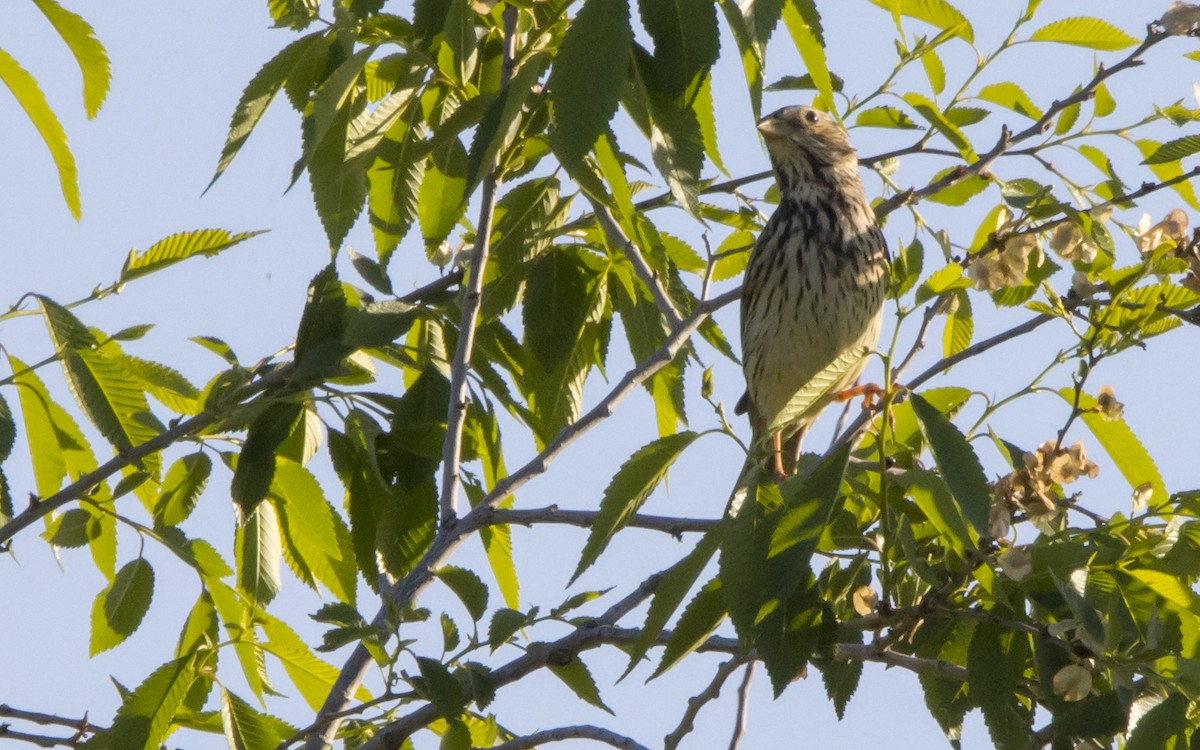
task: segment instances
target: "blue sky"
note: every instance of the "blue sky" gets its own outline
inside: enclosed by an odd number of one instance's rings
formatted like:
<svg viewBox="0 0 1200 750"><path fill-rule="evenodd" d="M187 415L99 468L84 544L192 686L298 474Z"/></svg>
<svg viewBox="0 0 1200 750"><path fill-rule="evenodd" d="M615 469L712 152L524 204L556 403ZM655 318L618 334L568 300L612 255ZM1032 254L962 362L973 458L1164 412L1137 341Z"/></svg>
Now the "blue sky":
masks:
<svg viewBox="0 0 1200 750"><path fill-rule="evenodd" d="M75 63L31 4L9 4L0 43L37 77L68 133L80 172L84 220L71 221L45 148L7 92L0 92L0 124L7 138L0 154L0 302L6 306L32 290L66 303L114 280L130 247L143 249L167 234L187 229L271 230L215 260L198 260L132 284L119 295L78 311L84 321L108 331L152 321L157 329L129 350L171 364L202 384L221 364L185 338L211 334L227 340L245 361L254 361L287 345L294 333L308 281L329 255L304 179L284 195L298 143L298 118L282 101L276 102L227 175L204 197L239 92L259 66L293 37L290 32L270 29L264 2L181 4L131 0L111 4L67 4L90 20L113 60L113 91L96 121L83 120ZM21 708L108 720L118 701L108 675L132 686L168 656L197 588L187 572L147 545L158 575L154 603L140 631L117 650L87 659L87 616L103 581L83 551L62 551L61 564L35 535L27 532L0 566L7 606L0 610L0 661L8 678L0 700ZM941 746L941 733L925 712L916 679L909 673L870 666L842 724L838 724L815 674L771 703L764 674L756 677L748 749L795 737L799 711L806 739L814 745L883 743L898 750ZM1126 418L1154 456L1172 491L1200 485L1194 465L1192 390L1198 349L1191 330L1107 365L1095 383L1110 382L1127 405ZM614 690L622 659L588 656L616 719L579 707L552 678L542 676L500 695L495 709L518 731L579 722L616 727L648 741L672 729L685 703L709 678L716 661L706 656L642 689L638 673ZM617 416L576 444L574 454L519 494L520 505L594 508L612 472L635 448L655 436L646 401L639 393ZM831 67L846 79L848 91L867 92L889 71L894 57L888 15L863 0L818 3L824 14ZM708 438L673 471L669 492L656 494L647 511L703 517L719 513L741 460L732 442ZM557 604L585 535L578 530L514 531L524 604ZM1121 119L1191 96L1195 64L1180 59L1197 41L1174 38L1153 51L1148 67L1118 78L1113 87ZM1022 64L995 69L1021 84L1043 106L1088 78L1094 59L1114 61L1123 54L1032 44L1007 53ZM717 82L719 136L725 162L735 176L765 169L731 40L725 39ZM681 556L684 547L638 531L625 532L577 588L603 588L614 576L634 581ZM999 394L1040 365L1066 339L1048 331L979 364L965 366L949 380ZM1168 3L1045 1L1038 17L1048 21L1084 12L1106 18L1136 36ZM1031 447L1051 436L1062 420L1061 404L1042 397L1001 416L996 424ZM998 40L1024 4L960 0L985 50ZM188 532L230 538L233 520L226 497L227 478L217 475ZM1102 467L1101 477L1083 488L1103 513L1127 509L1130 492L1090 438L1079 432ZM0 323L0 344L28 362L51 352L39 319ZM731 724L735 684L730 682L715 706L703 712L692 747L725 746ZM315 643L320 631L304 622L319 600L287 575L278 611ZM432 278L418 243L406 243L393 262L393 281L401 293ZM994 201L981 198L962 209L927 211L964 243ZM776 36L767 80L803 71L783 31ZM852 136L864 156L908 144L908 134L857 131ZM709 353L721 399L731 406L741 392L740 372ZM1019 321L1014 313L991 314L978 297L977 339ZM945 163L909 157L895 178L902 184L917 183ZM31 485L26 459L18 455L5 468L18 499ZM310 714L296 697L270 704L273 712L302 725ZM171 744L189 748L223 747L218 738L179 734ZM709 419L693 382L688 391L694 427L703 429ZM969 719L965 747L990 747L977 715ZM1164 192L1145 205L1156 219L1181 201ZM671 219L671 231L698 242L701 228L685 219ZM347 243L363 252L373 249L369 229L359 224ZM1136 153L1127 146L1112 151L1118 166L1135 175ZM995 117L971 131L989 145L1002 122ZM766 95L766 110L796 101L795 91ZM886 231L893 246L912 237L899 219ZM121 537L120 563L138 555L136 537ZM485 571L473 544L455 561ZM515 446L507 461L512 468L529 456L528 447ZM341 491L328 471L320 477L336 504ZM1017 162L995 170L1008 178L1031 168ZM827 439L836 418L827 416L813 440ZM593 403L607 388L594 377L587 392ZM1132 262L1133 244L1118 237L1118 252ZM609 368L614 382L629 362L616 358ZM961 47L946 56L948 70L964 59ZM721 320L732 337L737 320L729 313ZM223 673L234 675L233 659L226 658ZM921 361L935 361L937 345ZM1067 385L1065 371L1053 386Z"/></svg>

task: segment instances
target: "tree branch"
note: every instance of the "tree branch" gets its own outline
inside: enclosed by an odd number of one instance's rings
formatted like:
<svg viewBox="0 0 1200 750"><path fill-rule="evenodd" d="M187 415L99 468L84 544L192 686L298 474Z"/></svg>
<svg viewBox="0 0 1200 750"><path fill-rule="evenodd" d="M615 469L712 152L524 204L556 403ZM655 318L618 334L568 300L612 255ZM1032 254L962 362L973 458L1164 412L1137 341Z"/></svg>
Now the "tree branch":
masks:
<svg viewBox="0 0 1200 750"><path fill-rule="evenodd" d="M556 504L537 509L505 509L493 507L483 515L480 525L494 525L513 524L527 526L542 524L558 524L589 528L593 526L599 513L595 511L562 510ZM706 532L718 523L718 519L701 519L638 514L628 520L625 526L663 532L677 538L681 538L683 533L693 532L700 533Z"/></svg>
<svg viewBox="0 0 1200 750"><path fill-rule="evenodd" d="M749 692L753 677L755 663L751 662L746 665L744 676L738 690L738 705L733 732L728 750L738 750L744 737L748 721L749 697Z"/></svg>
<svg viewBox="0 0 1200 750"><path fill-rule="evenodd" d="M587 739L603 743L622 750L649 750L645 746L628 737L603 728L589 725L578 725L542 731L492 746L489 750L529 750L547 743L564 741L572 739Z"/></svg>
<svg viewBox="0 0 1200 750"><path fill-rule="evenodd" d="M484 283L484 273L490 252L492 229L497 193L502 177L499 166L502 155L498 150L488 169L488 175L483 184L475 240L466 287L463 291L461 317L456 351L451 366L450 397L447 409L447 427L443 444L441 494L439 501L439 523L443 526L452 522L457 517L457 499L461 478L459 473L462 453L462 436L468 405L467 377L471 361ZM513 48L517 8L508 5L503 12L505 36L500 87L501 97L507 91L512 72Z"/></svg>
<svg viewBox="0 0 1200 750"><path fill-rule="evenodd" d="M666 318L669 327L678 326L682 321L682 316L662 285L658 276L646 261L639 247L626 234L607 207L589 196L597 220L608 239L610 244L621 249L633 268L635 273L647 288L660 312Z"/></svg>
<svg viewBox="0 0 1200 750"><path fill-rule="evenodd" d="M545 472L553 461L572 443L597 424L612 415L617 405L655 373L671 362L701 324L716 311L739 297L740 288L698 304L695 310L675 329L655 353L629 371L599 403L575 423L565 428L535 457L519 470L500 481L479 504L455 523L441 527L430 546L411 572L399 583L384 591L385 602L373 620L373 626L385 626L390 609L411 604L432 579L433 571L442 564L464 539L485 525L484 520L499 504L532 478ZM322 731L309 735L306 750L319 750L331 744L340 723L337 715L351 703L353 694L372 662L369 652L359 644L345 663L314 723Z"/></svg>
<svg viewBox="0 0 1200 750"><path fill-rule="evenodd" d="M684 737L694 729L694 720L704 706L719 697L721 688L727 680L745 661L743 657L735 656L719 665L713 677L705 688L699 693L688 700L688 705L676 728L664 738L664 750L675 750Z"/></svg>

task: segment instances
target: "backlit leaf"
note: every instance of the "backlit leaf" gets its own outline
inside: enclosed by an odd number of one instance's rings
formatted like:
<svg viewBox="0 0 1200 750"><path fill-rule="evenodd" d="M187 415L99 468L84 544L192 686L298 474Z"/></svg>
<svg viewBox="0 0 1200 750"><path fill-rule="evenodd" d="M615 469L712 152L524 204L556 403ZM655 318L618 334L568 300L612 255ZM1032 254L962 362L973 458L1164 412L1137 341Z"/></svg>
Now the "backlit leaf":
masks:
<svg viewBox="0 0 1200 750"><path fill-rule="evenodd" d="M935 460L963 515L977 536L988 528L988 521L991 504L991 493L981 465L973 449L959 430L940 412L918 394L913 394L911 398L912 406Z"/></svg>
<svg viewBox="0 0 1200 750"><path fill-rule="evenodd" d="M83 96L85 112L89 119L96 117L108 93L111 76L109 60L103 45L99 42L91 25L77 14L64 8L55 0L34 0L35 4L51 23L71 52L79 67L83 81Z"/></svg>
<svg viewBox="0 0 1200 750"><path fill-rule="evenodd" d="M153 595L154 575L152 567L146 560L138 558L123 566L109 585L98 594L93 606L91 638L89 651L92 656L115 646L122 642L138 629L148 609Z"/></svg>
<svg viewBox="0 0 1200 750"><path fill-rule="evenodd" d="M1030 41L1042 41L1064 43L1098 50L1111 51L1121 50L1137 44L1138 40L1108 22L1098 18L1088 17L1073 17L1051 23L1035 31L1030 37Z"/></svg>
<svg viewBox="0 0 1200 750"><path fill-rule="evenodd" d="M225 250L248 239L263 234L265 230L239 233L235 234L223 229L204 229L173 234L153 244L143 253L131 251L120 273L120 282L126 282L153 273L173 264L198 255L212 257Z"/></svg>
<svg viewBox="0 0 1200 750"><path fill-rule="evenodd" d="M109 731L103 735L107 747L134 750L157 750L172 728L172 723L197 675L198 666L209 656L190 654L160 666L136 688L126 695Z"/></svg>

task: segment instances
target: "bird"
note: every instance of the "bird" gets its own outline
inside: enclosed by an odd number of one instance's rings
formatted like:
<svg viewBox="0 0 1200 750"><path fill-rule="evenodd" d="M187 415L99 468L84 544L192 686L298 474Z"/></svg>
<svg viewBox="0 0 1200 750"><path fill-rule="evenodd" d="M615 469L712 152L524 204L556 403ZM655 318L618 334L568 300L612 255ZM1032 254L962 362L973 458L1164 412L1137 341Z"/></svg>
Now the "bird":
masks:
<svg viewBox="0 0 1200 750"><path fill-rule="evenodd" d="M787 106L758 121L779 190L779 202L751 249L743 279L740 328L746 389L734 412L748 414L755 447L770 437L773 474L779 482L794 471L803 437L820 412L836 398L878 392L875 385L853 390L867 360L862 356L813 405L767 435L794 395L824 370L848 352L873 350L879 338L890 268L886 244L861 180L857 155L844 128L830 115L810 106Z"/></svg>

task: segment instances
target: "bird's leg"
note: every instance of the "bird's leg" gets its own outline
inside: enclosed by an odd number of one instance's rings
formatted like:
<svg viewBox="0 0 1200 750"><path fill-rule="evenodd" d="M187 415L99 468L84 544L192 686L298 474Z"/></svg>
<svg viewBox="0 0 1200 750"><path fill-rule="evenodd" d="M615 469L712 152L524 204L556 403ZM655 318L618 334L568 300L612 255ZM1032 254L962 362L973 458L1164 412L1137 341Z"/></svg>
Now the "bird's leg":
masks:
<svg viewBox="0 0 1200 750"><path fill-rule="evenodd" d="M834 396L834 400L840 403L844 403L857 397L862 397L863 401L863 408L868 409L874 405L875 401L885 393L884 389L873 383L868 383L843 390Z"/></svg>
<svg viewBox="0 0 1200 750"><path fill-rule="evenodd" d="M784 469L782 455L782 438L780 432L775 432L772 437L773 459L773 471L774 477L777 482L781 482L789 477Z"/></svg>

